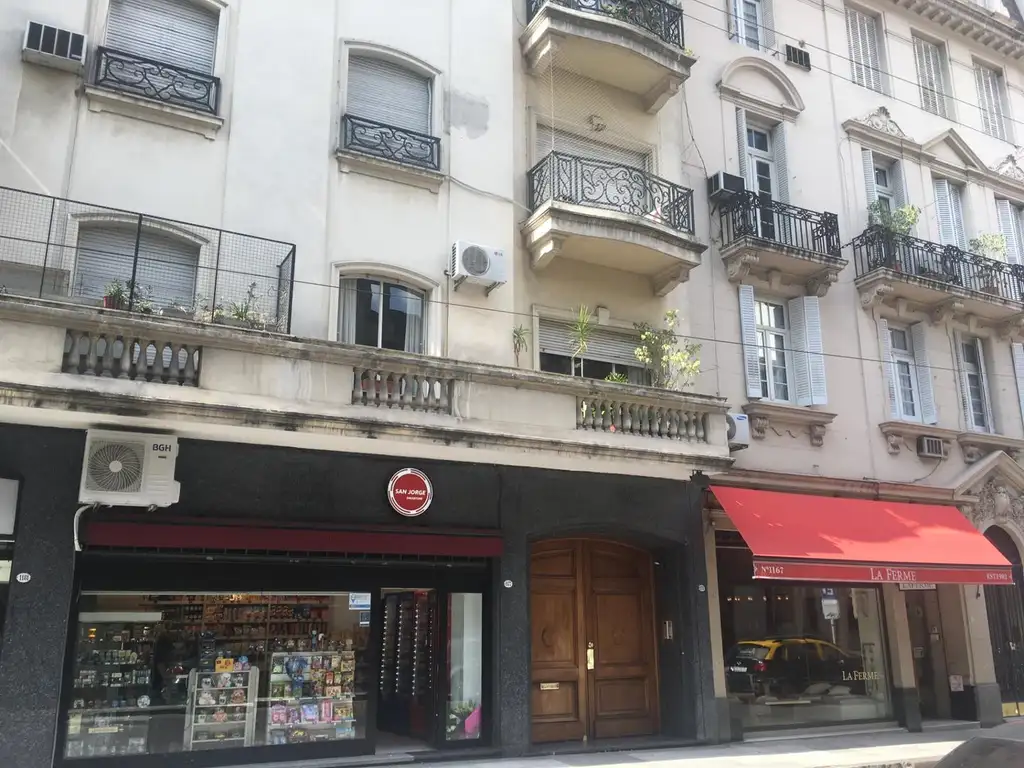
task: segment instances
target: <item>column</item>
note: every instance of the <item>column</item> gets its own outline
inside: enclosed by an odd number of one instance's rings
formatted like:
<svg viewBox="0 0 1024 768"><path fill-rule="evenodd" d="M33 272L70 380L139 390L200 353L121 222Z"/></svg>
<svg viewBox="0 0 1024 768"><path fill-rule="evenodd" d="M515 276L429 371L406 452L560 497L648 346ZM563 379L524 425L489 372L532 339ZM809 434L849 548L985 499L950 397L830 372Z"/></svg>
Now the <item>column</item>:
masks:
<svg viewBox="0 0 1024 768"><path fill-rule="evenodd" d="M707 575L708 617L715 708L717 713L719 741L742 740L742 726L739 718L734 723L731 717L724 668L724 651L722 638L720 597L718 581L715 539L715 528L705 523L704 548ZM704 520L709 520L710 511L702 510Z"/></svg>
<svg viewBox="0 0 1024 768"><path fill-rule="evenodd" d="M894 713L899 723L910 731L919 732L923 729L914 667L913 652L910 636L905 597L896 584L885 584L882 589L887 631L888 649L890 656L890 668L893 680L894 706Z"/></svg>

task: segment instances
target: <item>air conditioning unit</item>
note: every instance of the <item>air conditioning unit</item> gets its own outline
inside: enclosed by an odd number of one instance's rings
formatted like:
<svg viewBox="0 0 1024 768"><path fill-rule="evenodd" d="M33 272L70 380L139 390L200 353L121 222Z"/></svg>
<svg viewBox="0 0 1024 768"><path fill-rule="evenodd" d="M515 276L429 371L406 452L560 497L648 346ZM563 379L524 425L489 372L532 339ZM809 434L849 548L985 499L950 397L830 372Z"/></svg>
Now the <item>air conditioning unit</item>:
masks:
<svg viewBox="0 0 1024 768"><path fill-rule="evenodd" d="M179 501L180 485L174 478L177 449L176 436L93 430L87 432L86 445L79 495L80 502L84 504L94 503L115 506L144 507L166 507Z"/></svg>
<svg viewBox="0 0 1024 768"><path fill-rule="evenodd" d="M945 447L942 439L928 436L919 436L917 439L917 453L919 457L941 459L945 458Z"/></svg>
<svg viewBox="0 0 1024 768"><path fill-rule="evenodd" d="M27 62L81 74L85 67L87 40L85 35L58 28L29 20L25 33L22 52L22 59Z"/></svg>
<svg viewBox="0 0 1024 768"><path fill-rule="evenodd" d="M745 182L743 177L723 172L719 172L707 178L707 190L709 199L713 202L722 202L728 199L735 194L745 192Z"/></svg>
<svg viewBox="0 0 1024 768"><path fill-rule="evenodd" d="M811 69L811 61L809 52L793 45L787 44L785 47L786 59L787 63L799 67L808 71Z"/></svg>
<svg viewBox="0 0 1024 768"><path fill-rule="evenodd" d="M463 282L470 282L486 286L485 292L488 296L493 289L507 282L507 266L505 252L498 249L458 240L452 247L449 274L453 279L456 291Z"/></svg>
<svg viewBox="0 0 1024 768"><path fill-rule="evenodd" d="M749 447L750 443L750 433L748 415L741 413L735 413L731 412L727 414L727 438L730 451L737 451Z"/></svg>

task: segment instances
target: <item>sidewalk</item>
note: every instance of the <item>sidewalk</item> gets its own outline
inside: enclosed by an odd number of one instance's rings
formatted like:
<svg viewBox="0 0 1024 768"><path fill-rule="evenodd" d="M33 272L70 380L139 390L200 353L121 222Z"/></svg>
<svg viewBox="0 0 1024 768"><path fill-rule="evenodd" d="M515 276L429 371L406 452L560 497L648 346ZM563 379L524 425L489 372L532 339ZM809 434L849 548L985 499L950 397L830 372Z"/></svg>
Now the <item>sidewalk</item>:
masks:
<svg viewBox="0 0 1024 768"><path fill-rule="evenodd" d="M722 746L627 752L574 754L515 759L429 763L433 768L465 768L470 764L475 768L928 768L978 730L974 729L944 730L913 734L902 731L890 731L878 733L738 743Z"/></svg>

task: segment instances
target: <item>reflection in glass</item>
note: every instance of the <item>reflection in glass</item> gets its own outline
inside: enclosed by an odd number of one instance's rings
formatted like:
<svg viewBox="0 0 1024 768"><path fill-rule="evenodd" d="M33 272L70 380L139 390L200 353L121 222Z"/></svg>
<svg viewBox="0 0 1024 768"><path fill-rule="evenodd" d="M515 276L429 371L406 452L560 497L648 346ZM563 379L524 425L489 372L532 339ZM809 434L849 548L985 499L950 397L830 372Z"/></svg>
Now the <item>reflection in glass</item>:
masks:
<svg viewBox="0 0 1024 768"><path fill-rule="evenodd" d="M324 595L280 595L268 594L142 595L105 593L84 596L80 599L73 671L69 684L73 691L66 719L66 758L194 751L365 738L367 697L365 680L360 680L369 631L366 613L370 597L347 593Z"/></svg>
<svg viewBox="0 0 1024 768"><path fill-rule="evenodd" d="M482 595L478 593L454 593L450 596L447 653L447 666L449 678L449 696L446 729L446 740L479 739L481 733L482 670L482 637L483 617Z"/></svg>

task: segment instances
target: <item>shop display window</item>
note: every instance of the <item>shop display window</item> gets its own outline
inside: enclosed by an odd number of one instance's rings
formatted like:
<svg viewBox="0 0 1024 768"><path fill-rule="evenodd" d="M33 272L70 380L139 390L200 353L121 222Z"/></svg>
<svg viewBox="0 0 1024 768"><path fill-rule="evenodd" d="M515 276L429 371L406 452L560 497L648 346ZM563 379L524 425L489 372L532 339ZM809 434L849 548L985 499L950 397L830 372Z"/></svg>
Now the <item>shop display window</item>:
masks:
<svg viewBox="0 0 1024 768"><path fill-rule="evenodd" d="M719 548L717 552L725 675L732 716L742 722L745 729L881 719L893 717L880 594L877 588L842 585L784 583L752 580L752 560L749 550Z"/></svg>
<svg viewBox="0 0 1024 768"><path fill-rule="evenodd" d="M63 752L67 758L149 754L366 739L370 687L374 684L368 657L370 593L302 594L157 594L92 593L80 598Z"/></svg>
<svg viewBox="0 0 1024 768"><path fill-rule="evenodd" d="M447 666L449 678L449 696L445 729L445 739L451 741L481 738L482 664L483 603L482 595L478 593L454 593L450 596L447 647Z"/></svg>

